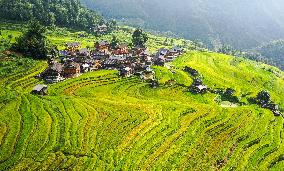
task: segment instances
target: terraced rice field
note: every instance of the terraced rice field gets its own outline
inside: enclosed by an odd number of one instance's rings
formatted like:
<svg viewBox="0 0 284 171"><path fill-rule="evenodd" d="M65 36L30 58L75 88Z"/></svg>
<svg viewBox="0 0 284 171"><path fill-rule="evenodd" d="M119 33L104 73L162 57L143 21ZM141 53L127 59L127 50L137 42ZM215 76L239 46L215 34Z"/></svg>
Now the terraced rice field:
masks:
<svg viewBox="0 0 284 171"><path fill-rule="evenodd" d="M203 95L191 95L185 86L192 84L192 78L181 70L185 66L189 66L198 70L203 76L205 82L208 86L218 88L234 88L245 103L247 97L256 95L260 90L265 89L270 91L274 100L284 108L284 86L283 73L269 66L233 57L211 53L191 52L173 62L175 74L162 67L154 67L161 85L158 89L151 89L147 82L142 82L138 77L124 78L119 77L116 71L100 71L84 74L80 77L55 84L49 85L48 96L38 96L30 94L32 87L40 82L33 77L46 67L46 62L34 62L34 64L22 66L1 77L1 92L0 115L0 170L269 170L282 170L284 165L283 118L274 116L270 111L249 104L234 108L223 108L214 102L215 95L210 93ZM177 84L172 85L162 84L171 79L175 79Z"/></svg>

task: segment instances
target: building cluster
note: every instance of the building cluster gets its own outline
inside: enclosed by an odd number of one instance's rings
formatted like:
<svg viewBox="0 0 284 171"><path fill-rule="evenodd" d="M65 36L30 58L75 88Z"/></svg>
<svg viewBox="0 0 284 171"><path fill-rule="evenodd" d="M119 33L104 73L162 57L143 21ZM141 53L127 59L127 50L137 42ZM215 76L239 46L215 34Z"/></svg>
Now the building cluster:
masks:
<svg viewBox="0 0 284 171"><path fill-rule="evenodd" d="M151 68L152 65L156 65L163 66L167 62L171 62L180 55L184 53L183 49L176 46L171 49L159 49L157 53L151 54L146 48L140 47L129 48L127 44L120 44L114 47L107 41L102 41L100 42L95 42L92 50L85 48L81 48L81 44L76 42L71 43L67 43L65 50L59 52L60 56L60 61L53 59L49 59L49 67L42 73L39 76L48 83L53 83L61 81L68 78L73 78L78 76L82 73L91 71L104 69L113 70L118 70L120 75L124 77L129 77L133 75L140 75L141 78L145 80L154 80L154 72Z"/></svg>

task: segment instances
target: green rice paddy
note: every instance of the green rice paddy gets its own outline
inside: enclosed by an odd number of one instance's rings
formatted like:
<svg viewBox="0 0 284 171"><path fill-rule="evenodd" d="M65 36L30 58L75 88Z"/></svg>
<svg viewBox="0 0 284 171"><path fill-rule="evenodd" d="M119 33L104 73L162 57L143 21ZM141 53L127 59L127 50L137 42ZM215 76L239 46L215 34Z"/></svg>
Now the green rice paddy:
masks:
<svg viewBox="0 0 284 171"><path fill-rule="evenodd" d="M119 77L117 71L103 70L84 74L77 78L71 79L55 84L49 85L48 96L38 96L30 93L34 85L42 82L33 77L48 67L45 61L35 61L24 58L20 60L0 62L0 100L0 170L282 170L284 165L283 125L284 121L282 117L275 117L271 111L249 104L247 98L256 96L260 90L269 90L274 101L284 108L284 73L272 67L240 58L207 52L191 51L172 62L174 73L163 67L154 67L160 86L156 89L152 89L148 83L141 81L139 77L123 78ZM245 105L232 108L223 108L214 101L215 94L194 95L188 92L187 88L192 82L192 78L182 70L185 66L189 66L201 72L205 84L212 88L233 88ZM169 80L175 80L175 84L165 84Z"/></svg>

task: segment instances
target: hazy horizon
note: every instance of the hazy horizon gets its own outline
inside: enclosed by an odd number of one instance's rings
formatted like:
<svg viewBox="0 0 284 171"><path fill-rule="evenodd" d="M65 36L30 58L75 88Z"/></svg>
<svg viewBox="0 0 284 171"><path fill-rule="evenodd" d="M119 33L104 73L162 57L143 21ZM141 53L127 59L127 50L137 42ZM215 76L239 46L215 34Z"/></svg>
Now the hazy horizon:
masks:
<svg viewBox="0 0 284 171"><path fill-rule="evenodd" d="M237 48L247 49L255 47L267 42L280 39L284 39L284 3L279 0L261 0L241 1L235 0L231 1L215 0L177 0L175 1L165 0L103 0L99 1L95 0L80 0L90 8L95 9L108 18L114 18L119 20L124 19L132 25L162 31L170 31L188 39L197 39L216 47L219 43L226 44L230 44Z"/></svg>

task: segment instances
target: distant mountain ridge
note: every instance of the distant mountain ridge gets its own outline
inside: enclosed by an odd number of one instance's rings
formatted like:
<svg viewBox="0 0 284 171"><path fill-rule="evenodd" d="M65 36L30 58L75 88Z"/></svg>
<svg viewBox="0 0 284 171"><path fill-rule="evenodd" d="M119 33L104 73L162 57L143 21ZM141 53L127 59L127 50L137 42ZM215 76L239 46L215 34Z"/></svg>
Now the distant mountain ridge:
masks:
<svg viewBox="0 0 284 171"><path fill-rule="evenodd" d="M249 49L261 45L262 43L284 38L284 4L279 0L249 0L251 1L239 0L224 1L222 0L176 0L174 1L168 0L86 0L81 0L87 7L100 11L104 16L124 21L132 25L162 31L170 31L188 39L197 39L203 41L212 48L218 48L223 44L227 44L231 45L235 48L242 49Z"/></svg>

